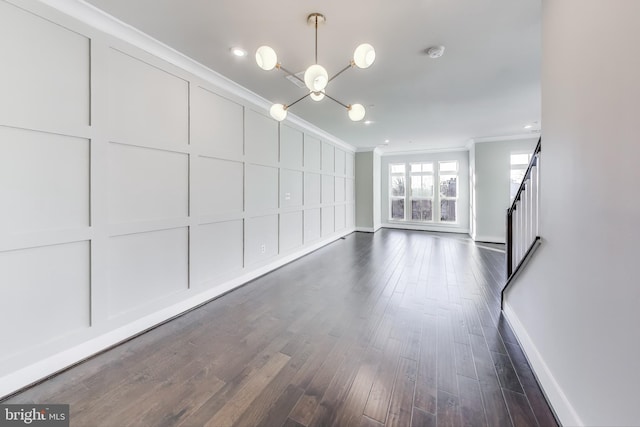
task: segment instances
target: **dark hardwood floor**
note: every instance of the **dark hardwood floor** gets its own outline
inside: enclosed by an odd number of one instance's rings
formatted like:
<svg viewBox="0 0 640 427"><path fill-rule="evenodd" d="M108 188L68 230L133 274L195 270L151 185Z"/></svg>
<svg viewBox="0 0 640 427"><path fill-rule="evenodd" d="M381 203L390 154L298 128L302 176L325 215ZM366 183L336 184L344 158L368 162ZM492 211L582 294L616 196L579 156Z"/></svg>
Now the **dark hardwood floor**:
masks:
<svg viewBox="0 0 640 427"><path fill-rule="evenodd" d="M500 311L500 287L504 282L504 252L485 246L478 246L462 236L384 229L375 234L355 233L330 245L11 398L4 403L70 403L72 426L371 426L553 426L557 425L519 346Z"/></svg>

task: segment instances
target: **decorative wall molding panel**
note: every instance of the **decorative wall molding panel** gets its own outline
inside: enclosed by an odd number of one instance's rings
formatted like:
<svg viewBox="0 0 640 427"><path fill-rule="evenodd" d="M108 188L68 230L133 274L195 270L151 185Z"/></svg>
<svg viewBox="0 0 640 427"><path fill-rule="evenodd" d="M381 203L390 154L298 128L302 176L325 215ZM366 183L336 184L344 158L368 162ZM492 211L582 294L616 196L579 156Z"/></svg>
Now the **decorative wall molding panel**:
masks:
<svg viewBox="0 0 640 427"><path fill-rule="evenodd" d="M354 231L354 148L295 118L280 124L268 116L268 103L204 67L81 2L38 2L23 0L0 0L0 54L3 59L0 75L0 214L0 322L6 327L0 359L0 398L47 376Z"/></svg>

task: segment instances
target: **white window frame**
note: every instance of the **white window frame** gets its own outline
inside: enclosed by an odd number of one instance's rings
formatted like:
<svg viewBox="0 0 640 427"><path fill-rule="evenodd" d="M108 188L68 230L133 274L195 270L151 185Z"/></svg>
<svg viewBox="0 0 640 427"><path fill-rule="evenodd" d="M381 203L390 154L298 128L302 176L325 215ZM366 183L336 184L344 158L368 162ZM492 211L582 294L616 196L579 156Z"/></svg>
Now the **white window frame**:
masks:
<svg viewBox="0 0 640 427"><path fill-rule="evenodd" d="M515 194L510 193L512 192L512 186L511 175L513 171L519 171L526 172L526 171L531 160L531 153L527 152L521 152L519 151L515 152L510 152L510 163L509 186L509 199L511 204L514 200ZM511 163L511 156L515 155L526 155L528 160L526 164L515 163ZM517 193L517 188L516 191Z"/></svg>
<svg viewBox="0 0 640 427"><path fill-rule="evenodd" d="M400 162L389 163L388 176L388 222L403 222L421 224L437 224L450 225L459 224L459 202L460 182L459 169L460 165L458 160L442 160L444 161ZM433 176L433 197L430 199L426 197L413 197L411 187L411 176ZM432 216L431 220L424 220L412 219L412 200L432 200ZM442 195L440 189L440 182L441 176L452 177L456 177L456 196L452 197ZM444 200L455 200L455 221L443 221L441 218L441 202ZM400 177L401 175L404 179L405 186L404 191L404 196L396 196L392 195L392 185L394 177ZM393 218L392 213L393 200L403 200L404 204L403 219ZM411 172L411 166L417 164L432 164L432 172ZM444 163L455 163L455 171L441 171L441 165ZM404 165L404 173L396 172L392 172L393 166Z"/></svg>
<svg viewBox="0 0 640 427"><path fill-rule="evenodd" d="M435 216L435 189L436 185L435 180L434 162L411 162L407 164L408 166L408 180L407 186L409 190L408 203L405 201L405 219L408 221L412 221L428 223L433 223ZM418 177L431 176L433 181L432 190L432 198L414 196L412 193L412 184L411 180L414 176ZM430 220L414 219L413 216L413 201L431 200L432 205L432 216ZM431 165L431 171L412 172L412 165L425 165L427 164Z"/></svg>
<svg viewBox="0 0 640 427"><path fill-rule="evenodd" d="M406 220L407 214L407 204L406 200L408 191L407 190L407 163L389 163L389 179L388 198L389 202L388 217L390 221L402 221ZM404 196L396 196L392 194L393 184L393 179L396 177L400 177L404 178L405 182L404 189ZM393 218L392 208L394 200L404 200L404 206L403 219L399 219ZM400 165L404 166L404 172L392 172L393 166L398 166Z"/></svg>
<svg viewBox="0 0 640 427"><path fill-rule="evenodd" d="M459 221L459 217L458 213L459 209L459 191L460 187L459 172L459 165L458 161L438 161L438 194L439 198L438 205L438 218L440 223L453 224L457 224ZM451 201L449 200L455 201L455 221L446 221L442 219L441 205L442 201ZM443 195L441 191L441 181L443 177L448 177L450 178L455 177L456 186L455 197L447 196ZM455 171L442 171L442 163L455 163Z"/></svg>

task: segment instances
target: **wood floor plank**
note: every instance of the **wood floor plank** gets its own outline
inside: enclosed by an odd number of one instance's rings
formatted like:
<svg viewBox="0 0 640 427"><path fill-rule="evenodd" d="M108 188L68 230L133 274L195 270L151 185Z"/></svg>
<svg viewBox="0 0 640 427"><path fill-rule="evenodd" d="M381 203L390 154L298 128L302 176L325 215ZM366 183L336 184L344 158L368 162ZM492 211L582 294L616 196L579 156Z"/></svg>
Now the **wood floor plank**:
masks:
<svg viewBox="0 0 640 427"><path fill-rule="evenodd" d="M453 336L450 312L447 310L441 310L439 314L438 321L437 366L437 389L443 391L453 395L458 395L456 379L456 372L454 351L453 344Z"/></svg>
<svg viewBox="0 0 640 427"><path fill-rule="evenodd" d="M477 311L476 306L472 300L467 298L462 299L463 312L466 320L469 333L481 336L483 335L483 331L482 326L479 319Z"/></svg>
<svg viewBox="0 0 640 427"><path fill-rule="evenodd" d="M352 425L356 425L361 418L363 414L367 399L370 394L375 376L380 360L378 353L370 349L360 366L346 396L343 401L333 424L338 427Z"/></svg>
<svg viewBox="0 0 640 427"><path fill-rule="evenodd" d="M538 424L527 399L525 395L508 390L504 390L504 394L507 405L512 418L513 424L516 427L536 427Z"/></svg>
<svg viewBox="0 0 640 427"><path fill-rule="evenodd" d="M423 411L419 409L414 407L413 410L411 423L411 427L436 427L437 425L436 420L436 416L432 414Z"/></svg>
<svg viewBox="0 0 640 427"><path fill-rule="evenodd" d="M460 414L462 425L470 427L489 427L487 423L479 382L478 381L459 374L458 378L460 394L460 399L459 403L460 407Z"/></svg>
<svg viewBox="0 0 640 427"><path fill-rule="evenodd" d="M413 400L415 389L417 373L417 362L410 359L401 358L398 366L394 389L389 408L386 424L387 427L402 426L407 426L411 424L411 420L413 405Z"/></svg>
<svg viewBox="0 0 640 427"><path fill-rule="evenodd" d="M393 339L389 339L382 355L382 359L364 409L364 415L381 423L385 423L388 410L399 361L400 359L400 351L401 343Z"/></svg>
<svg viewBox="0 0 640 427"><path fill-rule="evenodd" d="M361 423L360 421L359 427L384 427L384 424L374 420L364 415L361 418Z"/></svg>
<svg viewBox="0 0 640 427"><path fill-rule="evenodd" d="M401 356L413 360L418 361L420 356L420 346L422 322L422 314L418 311L414 309L407 309L407 314L404 318L407 322L403 322L401 326L397 326L404 328L406 332L402 340L402 345Z"/></svg>
<svg viewBox="0 0 640 427"><path fill-rule="evenodd" d="M143 398L136 401L134 405L130 406L126 412L119 413L115 412L108 415L102 422L108 423L119 424L118 420L127 419L127 425L136 426L144 425L165 426L174 426L197 410L226 384L216 377L211 369L203 368L203 362L198 359L189 364L191 369L185 371L193 374L190 378L180 374L181 370L176 371L177 375L173 375L158 387L144 394Z"/></svg>
<svg viewBox="0 0 640 427"><path fill-rule="evenodd" d="M478 336L471 334L470 339L475 364L486 414L488 425L492 427L511 426L511 419L505 403L503 395L491 356L485 341L483 337Z"/></svg>
<svg viewBox="0 0 640 427"><path fill-rule="evenodd" d="M282 424L282 427L306 427L306 426L297 422L296 421L289 418L289 419L286 420L284 424Z"/></svg>
<svg viewBox="0 0 640 427"><path fill-rule="evenodd" d="M201 426L208 425L309 427L313 426L416 426L457 425L490 427L520 425L557 426L554 417L515 336L500 312L500 289L504 281L505 254L476 244L467 237L451 234L384 229L374 234L354 233L104 353L41 384L7 399L5 403L48 402L70 403L72 425L119 426Z"/></svg>
<svg viewBox="0 0 640 427"><path fill-rule="evenodd" d="M322 396L303 394L298 400L290 412L289 418L307 427L311 422L322 397Z"/></svg>
<svg viewBox="0 0 640 427"><path fill-rule="evenodd" d="M437 317L425 314L423 322L423 328L420 359L418 366L418 373L414 407L435 415L437 403Z"/></svg>
<svg viewBox="0 0 640 427"><path fill-rule="evenodd" d="M342 336L338 342L328 355L307 386L305 392L291 412L290 418L306 426L310 424L317 408L324 396L337 372L349 357L355 344L348 336Z"/></svg>
<svg viewBox="0 0 640 427"><path fill-rule="evenodd" d="M237 420L235 424L239 426L256 426L259 422L276 402L279 397L286 392L288 386L292 384L294 376L305 366L311 355L321 343L305 340L290 357L286 364L260 393L256 397ZM299 396L292 402L291 407L295 404Z"/></svg>
<svg viewBox="0 0 640 427"><path fill-rule="evenodd" d="M493 360L494 365L501 387L521 394L524 394L520 381L513 366L509 356L501 353L491 352L491 356Z"/></svg>
<svg viewBox="0 0 640 427"><path fill-rule="evenodd" d="M437 411L436 418L438 427L458 427L462 426L462 421L460 411L460 404L458 396L439 390L438 392Z"/></svg>
<svg viewBox="0 0 640 427"><path fill-rule="evenodd" d="M222 388L209 399L196 411L178 424L187 426L196 425L204 425L241 390L246 388L247 384L252 380L256 372L264 368L265 364L272 360L273 356L278 353L278 349L283 347L288 338L288 335L277 336L266 348L256 354L240 373L229 382L225 384ZM214 372L219 372L219 368L214 367ZM283 358L288 356L280 354Z"/></svg>
<svg viewBox="0 0 640 427"><path fill-rule="evenodd" d="M364 356L365 349L361 347L356 346L336 372L314 413L311 422L309 426L313 427L328 426L332 426L340 414L339 410L345 400L357 373L361 361Z"/></svg>
<svg viewBox="0 0 640 427"><path fill-rule="evenodd" d="M519 378L520 378L522 386L536 418L540 426L547 426L554 427L558 424L527 362L523 352L517 344L510 343L506 343L506 346Z"/></svg>
<svg viewBox="0 0 640 427"><path fill-rule="evenodd" d="M263 367L255 372L244 387L232 396L232 398L203 426L208 427L230 427L241 417L243 413L256 397L288 362L291 358L281 353L275 353Z"/></svg>
<svg viewBox="0 0 640 427"><path fill-rule="evenodd" d="M475 368L471 346L468 344L455 343L454 347L455 349L455 361L456 373L473 379L477 379L477 376Z"/></svg>
<svg viewBox="0 0 640 427"><path fill-rule="evenodd" d="M253 425L260 427L266 427L281 426L287 421L288 415L304 392L303 389L292 384L289 384L283 393L278 398L274 404L259 421L259 422Z"/></svg>

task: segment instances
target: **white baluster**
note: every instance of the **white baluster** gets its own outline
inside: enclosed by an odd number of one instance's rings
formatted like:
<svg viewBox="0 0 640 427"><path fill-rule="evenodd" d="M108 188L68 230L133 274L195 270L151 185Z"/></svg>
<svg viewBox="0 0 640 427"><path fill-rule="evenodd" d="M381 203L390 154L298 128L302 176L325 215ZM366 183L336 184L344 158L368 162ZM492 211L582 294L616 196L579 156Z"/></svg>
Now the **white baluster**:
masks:
<svg viewBox="0 0 640 427"><path fill-rule="evenodd" d="M531 174L531 194L530 203L531 219L531 241L533 242L537 234L537 203L536 196L538 183L537 182L537 167L533 166Z"/></svg>
<svg viewBox="0 0 640 427"><path fill-rule="evenodd" d="M525 184L523 190L522 196L523 208L523 245L522 249L521 260L525 255L527 250L530 243L529 238L529 230L530 214L529 210L530 208L529 197L530 193L529 188L529 183L525 178Z"/></svg>

